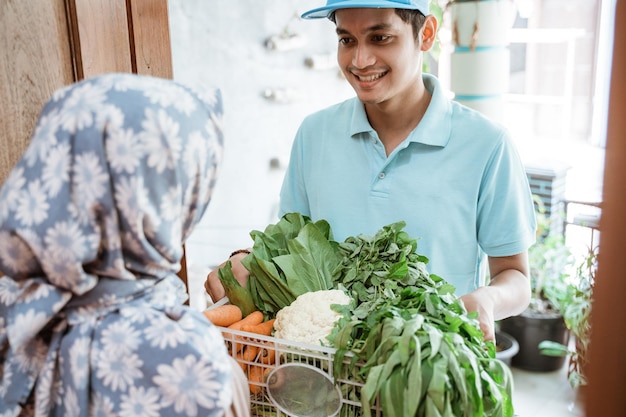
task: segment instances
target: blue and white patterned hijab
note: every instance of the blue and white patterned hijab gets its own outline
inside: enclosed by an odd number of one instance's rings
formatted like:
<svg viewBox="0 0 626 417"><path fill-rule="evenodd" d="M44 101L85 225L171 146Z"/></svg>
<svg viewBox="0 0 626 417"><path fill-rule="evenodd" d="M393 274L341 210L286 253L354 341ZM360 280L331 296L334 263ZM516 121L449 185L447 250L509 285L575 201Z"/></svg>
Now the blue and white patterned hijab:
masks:
<svg viewBox="0 0 626 417"><path fill-rule="evenodd" d="M200 219L209 203L222 153L221 98L218 90L211 90L201 96L182 85L169 80L128 74L108 74L77 83L56 92L43 108L29 146L0 190L0 276L0 332L0 416L194 416L221 415L231 402L229 362L221 335L200 313L182 305L187 295L177 274L182 256L182 245Z"/></svg>

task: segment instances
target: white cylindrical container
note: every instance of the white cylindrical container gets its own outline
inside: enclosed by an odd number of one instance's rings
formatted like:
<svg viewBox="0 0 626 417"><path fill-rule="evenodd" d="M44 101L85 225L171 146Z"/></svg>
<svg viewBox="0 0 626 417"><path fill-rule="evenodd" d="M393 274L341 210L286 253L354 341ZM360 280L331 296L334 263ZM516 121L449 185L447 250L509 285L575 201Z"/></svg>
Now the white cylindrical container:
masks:
<svg viewBox="0 0 626 417"><path fill-rule="evenodd" d="M468 49L456 48L451 57L451 89L456 95L467 96L481 96L503 94L508 92L509 86L510 58L510 52L508 48L504 47L493 47L491 48L479 49L472 51Z"/></svg>
<svg viewBox="0 0 626 417"><path fill-rule="evenodd" d="M452 40L454 51L450 57L450 88L455 95L455 100L486 115L495 120L503 120L503 97L509 90L510 59L509 42L509 31L513 24L516 10L513 0L454 0L450 5L450 14L452 25Z"/></svg>
<svg viewBox="0 0 626 417"><path fill-rule="evenodd" d="M454 100L485 115L491 119L498 122L504 122L504 114L505 116L501 94L496 96L486 96L482 97L476 96L456 96Z"/></svg>
<svg viewBox="0 0 626 417"><path fill-rule="evenodd" d="M471 47L490 46L503 46L508 44L508 31L513 25L516 10L513 0L486 0L460 1L451 2L450 13L452 25L453 39L455 46Z"/></svg>

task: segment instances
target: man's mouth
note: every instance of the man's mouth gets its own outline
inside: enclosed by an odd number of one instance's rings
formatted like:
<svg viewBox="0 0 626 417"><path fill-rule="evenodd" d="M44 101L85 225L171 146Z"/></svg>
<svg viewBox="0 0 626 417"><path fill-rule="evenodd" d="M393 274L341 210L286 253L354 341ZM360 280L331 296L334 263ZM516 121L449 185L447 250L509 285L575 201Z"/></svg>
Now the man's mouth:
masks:
<svg viewBox="0 0 626 417"><path fill-rule="evenodd" d="M364 82L366 83L375 81L386 75L387 71L381 73L369 75L363 75L353 74L360 82Z"/></svg>

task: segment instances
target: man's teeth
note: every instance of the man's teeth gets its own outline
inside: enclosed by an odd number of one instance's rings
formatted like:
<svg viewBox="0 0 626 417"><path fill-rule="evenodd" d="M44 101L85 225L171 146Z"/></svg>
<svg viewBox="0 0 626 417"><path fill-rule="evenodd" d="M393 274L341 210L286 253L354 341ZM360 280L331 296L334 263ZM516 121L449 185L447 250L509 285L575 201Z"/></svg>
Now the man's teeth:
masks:
<svg viewBox="0 0 626 417"><path fill-rule="evenodd" d="M383 73L381 73L379 74L367 76L358 76L359 80L365 82L371 82L376 80L380 78L385 74Z"/></svg>

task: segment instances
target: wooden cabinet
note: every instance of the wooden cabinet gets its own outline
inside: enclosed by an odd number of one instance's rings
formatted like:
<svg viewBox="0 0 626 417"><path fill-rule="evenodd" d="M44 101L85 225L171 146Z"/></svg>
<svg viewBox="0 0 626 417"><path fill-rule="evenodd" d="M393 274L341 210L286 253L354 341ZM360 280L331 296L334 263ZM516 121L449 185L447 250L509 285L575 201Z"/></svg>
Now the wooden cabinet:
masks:
<svg viewBox="0 0 626 417"><path fill-rule="evenodd" d="M169 31L167 0L1 0L0 5L0 128L0 184L4 181L28 144L40 110L53 91L63 86L98 74L110 72L128 72L172 78L171 49ZM186 282L186 269L183 257L183 267L179 275Z"/></svg>
<svg viewBox="0 0 626 417"><path fill-rule="evenodd" d="M64 85L105 72L129 72L152 75L168 78L172 77L171 51L166 0L3 0L0 4L0 123L3 133L0 137L0 184L5 178L27 145L41 107L53 91Z"/></svg>

